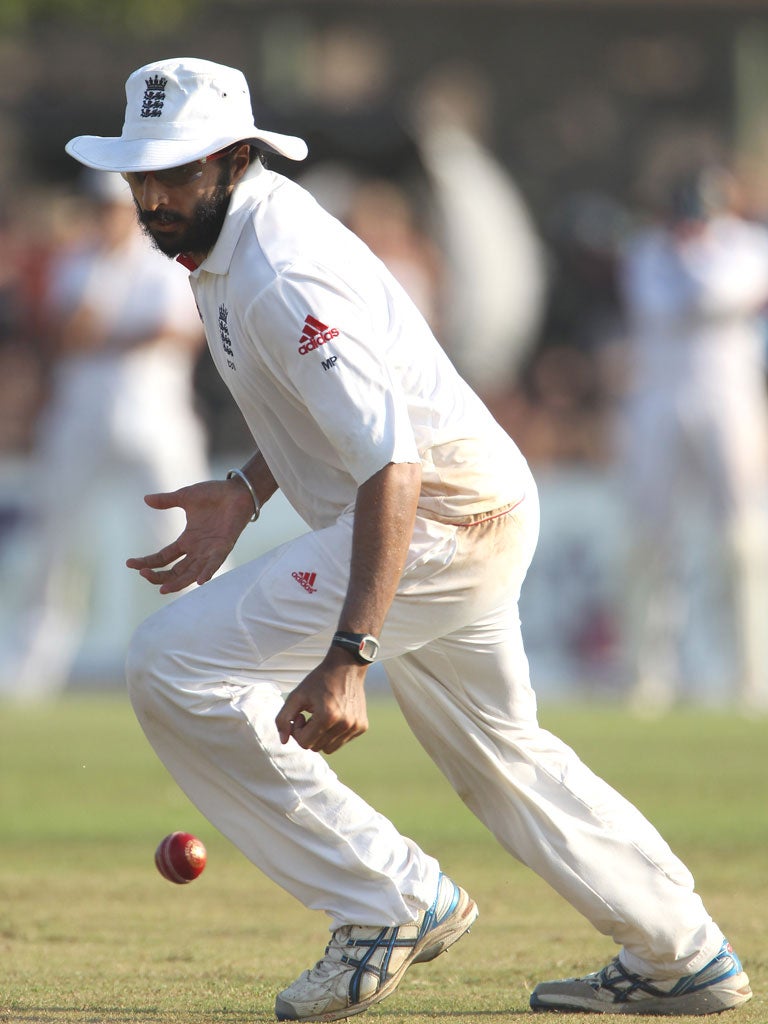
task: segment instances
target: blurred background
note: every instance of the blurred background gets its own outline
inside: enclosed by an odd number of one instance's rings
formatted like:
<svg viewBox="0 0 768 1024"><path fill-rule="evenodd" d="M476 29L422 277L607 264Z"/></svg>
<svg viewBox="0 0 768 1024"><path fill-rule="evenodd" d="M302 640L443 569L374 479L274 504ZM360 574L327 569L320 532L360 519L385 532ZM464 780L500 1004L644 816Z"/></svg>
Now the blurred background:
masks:
<svg viewBox="0 0 768 1024"><path fill-rule="evenodd" d="M63 152L66 141L76 134L119 135L124 113L124 81L135 67L169 56L199 56L241 68L249 82L258 125L306 137L311 155L303 166L271 158L272 168L299 180L376 250L409 291L465 377L474 385L529 458L542 493L541 543L524 591L521 612L535 686L543 700L576 695L632 701L650 711L680 700L718 705L740 701L759 711L767 685L763 593L765 331L768 265L768 3L760 0L464 0L228 0L121 0L4 0L0 16L0 478L1 692L28 697L70 688L120 687L126 639L158 598L123 567L127 555L142 553L140 456L130 444L140 416L159 422L191 399L158 369L141 369L140 390L154 393L153 409L130 412L114 451L87 480L77 478L79 460L115 426L97 418L66 449L75 460L52 496L42 494L51 475L51 442L64 379L78 361L99 359L97 330L85 354L76 348L87 332L74 303L85 252L98 251L110 202ZM751 453L749 531L732 526L748 516L718 506L728 471L716 466L704 497L672 503L682 529L664 550L669 576L637 611L633 585L657 548L655 528L640 542L634 520L645 502L628 486L633 448L650 452L650 429L627 419L631 396L675 380L683 387L699 381L718 407L717 388L729 381L731 400L749 390L755 414L730 447ZM218 475L248 456L249 438L204 349L189 342L192 416L176 440L180 463L205 435L205 457ZM669 361L669 348L657 355L659 385L636 369L636 313L625 255L643 231L658 238L677 217L686 231L667 247L687 257L684 271L662 261L650 270L653 316L649 335L691 358ZM721 304L703 298L705 256L692 249L701 225L722 214L752 227L742 265L719 235L727 288ZM240 562L303 528L277 497L234 552ZM704 478L718 437L683 444ZM699 359L722 344L744 350L745 376L729 376L730 356ZM45 570L41 523L48 516L47 534L62 542L55 573ZM705 168L728 169L729 187L712 198L700 175ZM22 652L34 619L54 653ZM633 649L667 650L665 664L640 670ZM699 400L691 389L669 400L692 423ZM92 383L69 397L81 413L101 386ZM722 343L715 334L738 321L750 338ZM682 472L667 466L668 477L646 486L667 492ZM113 360L130 345L105 328ZM692 322L704 340L666 338ZM749 277L751 288L742 308L736 285ZM81 500L62 501L68 480ZM657 619L657 634L643 634L648 619ZM677 278L686 302L671 295Z"/></svg>

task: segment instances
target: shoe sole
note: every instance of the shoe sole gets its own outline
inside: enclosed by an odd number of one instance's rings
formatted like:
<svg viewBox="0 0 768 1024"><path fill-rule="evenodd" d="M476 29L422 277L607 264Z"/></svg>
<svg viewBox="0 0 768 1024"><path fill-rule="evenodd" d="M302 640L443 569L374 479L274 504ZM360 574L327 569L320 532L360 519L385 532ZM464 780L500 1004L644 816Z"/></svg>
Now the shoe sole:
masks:
<svg viewBox="0 0 768 1024"><path fill-rule="evenodd" d="M403 963L397 973L387 980L376 993L366 999L345 1008L325 1013L302 1017L288 1016L292 1011L286 1006L281 1009L279 996L275 1008L278 1020L290 1020L302 1022L329 1022L344 1019L363 1012L392 994L400 983L406 971L412 964L427 962L433 960L467 933L478 916L478 910L475 903L464 890L457 886L459 893L459 901L453 913L423 937L422 944L416 943L411 956Z"/></svg>
<svg viewBox="0 0 768 1024"><path fill-rule="evenodd" d="M530 1007L535 1012L625 1014L665 1016L700 1016L724 1012L742 1005L752 998L752 992L747 975L742 973L709 988L668 998L654 998L616 1003L609 1003L584 996L560 994L537 994L535 989L530 999ZM549 997L553 1002L546 1002Z"/></svg>

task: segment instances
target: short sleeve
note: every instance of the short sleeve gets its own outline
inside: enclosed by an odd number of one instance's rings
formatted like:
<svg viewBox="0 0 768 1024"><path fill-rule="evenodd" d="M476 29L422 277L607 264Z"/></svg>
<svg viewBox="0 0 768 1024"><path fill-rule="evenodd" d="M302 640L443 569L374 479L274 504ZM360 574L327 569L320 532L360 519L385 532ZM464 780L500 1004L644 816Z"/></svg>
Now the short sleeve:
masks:
<svg viewBox="0 0 768 1024"><path fill-rule="evenodd" d="M281 387L288 390L296 403L300 403L336 451L340 459L358 486L390 462L420 462L399 369L390 364L388 338L389 324L385 295L363 298L328 269L312 266L292 269L280 275L250 306L246 322L250 335L262 349L261 355Z"/></svg>

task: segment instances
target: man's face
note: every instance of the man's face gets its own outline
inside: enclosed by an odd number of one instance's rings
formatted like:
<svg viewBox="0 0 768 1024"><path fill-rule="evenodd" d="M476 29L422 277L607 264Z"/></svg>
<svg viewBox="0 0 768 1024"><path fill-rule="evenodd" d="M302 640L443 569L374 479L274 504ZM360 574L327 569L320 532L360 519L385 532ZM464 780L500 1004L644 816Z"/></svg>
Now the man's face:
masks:
<svg viewBox="0 0 768 1024"><path fill-rule="evenodd" d="M230 157L204 164L198 177L184 184L168 184L162 173L126 176L131 187L140 225L159 251L172 259L182 253L201 257L209 252L217 240L225 219L233 187L233 175Z"/></svg>

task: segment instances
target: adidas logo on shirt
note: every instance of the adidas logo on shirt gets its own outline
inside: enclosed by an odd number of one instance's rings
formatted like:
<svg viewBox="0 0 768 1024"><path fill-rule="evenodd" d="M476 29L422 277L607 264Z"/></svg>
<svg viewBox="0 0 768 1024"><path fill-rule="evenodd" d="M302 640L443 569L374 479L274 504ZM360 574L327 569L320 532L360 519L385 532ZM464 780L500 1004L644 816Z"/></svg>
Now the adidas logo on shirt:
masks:
<svg viewBox="0 0 768 1024"><path fill-rule="evenodd" d="M303 355L318 348L324 344L339 336L339 331L335 328L331 328L321 322L309 314L306 318L298 350L299 354Z"/></svg>
<svg viewBox="0 0 768 1024"><path fill-rule="evenodd" d="M296 580L308 593L315 593L317 588L314 585L317 576L316 572L292 572L292 578Z"/></svg>

